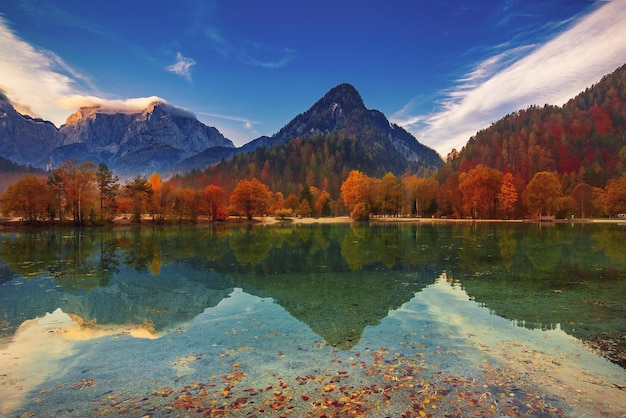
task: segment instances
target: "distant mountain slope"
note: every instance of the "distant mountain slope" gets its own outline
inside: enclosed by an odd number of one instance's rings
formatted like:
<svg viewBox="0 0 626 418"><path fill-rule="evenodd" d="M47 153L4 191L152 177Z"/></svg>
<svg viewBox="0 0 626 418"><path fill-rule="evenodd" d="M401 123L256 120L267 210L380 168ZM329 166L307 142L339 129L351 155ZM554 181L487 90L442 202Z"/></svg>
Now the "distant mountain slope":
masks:
<svg viewBox="0 0 626 418"><path fill-rule="evenodd" d="M582 182L598 187L604 187L608 179L617 177L626 171L626 64L575 97L562 107L555 106L533 107L510 114L498 121L488 128L477 133L458 154L446 164L443 173L458 171L465 172L479 164L503 171L508 170L521 180L528 182L537 171L557 171L566 182L565 186Z"/></svg>
<svg viewBox="0 0 626 418"><path fill-rule="evenodd" d="M71 157L82 161L103 162L119 174L131 176L140 173L149 174L153 171L162 172L167 171L184 159L203 152L212 147L225 147L234 149L234 145L215 128L207 126L198 121L192 113L162 102L153 102L147 108L133 112L125 112L99 107L83 107L69 117L59 130L51 123L23 116L16 111L5 96L0 96L0 156L21 164L54 168Z"/></svg>
<svg viewBox="0 0 626 418"><path fill-rule="evenodd" d="M193 114L162 102L154 102L140 112L132 113L107 112L97 108L82 108L68 118L67 122L60 130L62 138L62 146L56 149L54 158L62 161L85 152L93 156L92 160L104 161L113 169L122 173L133 174L139 171L148 174L153 171L162 172L167 170L184 159L214 147L234 147L231 141L227 139L215 128L206 126L197 120Z"/></svg>
<svg viewBox="0 0 626 418"><path fill-rule="evenodd" d="M411 135L399 126L391 124L381 112L367 109L355 88L347 84L341 84L331 90L308 110L293 119L273 136L260 138L241 147L232 159L224 161L202 172L196 171L183 176L178 176L175 181L186 187L198 187L213 181L230 190L240 178L257 177L275 191L286 193L299 193L304 185L315 186L329 191L338 198L340 185L352 169L358 169L371 176L382 176L389 171L399 176L408 171L426 174L435 172L442 164L441 157L433 150L421 144Z"/></svg>
<svg viewBox="0 0 626 418"><path fill-rule="evenodd" d="M42 158L45 158L59 143L59 137L58 130L52 123L22 115L16 111L4 94L0 91L0 156L19 164L30 165L40 165Z"/></svg>

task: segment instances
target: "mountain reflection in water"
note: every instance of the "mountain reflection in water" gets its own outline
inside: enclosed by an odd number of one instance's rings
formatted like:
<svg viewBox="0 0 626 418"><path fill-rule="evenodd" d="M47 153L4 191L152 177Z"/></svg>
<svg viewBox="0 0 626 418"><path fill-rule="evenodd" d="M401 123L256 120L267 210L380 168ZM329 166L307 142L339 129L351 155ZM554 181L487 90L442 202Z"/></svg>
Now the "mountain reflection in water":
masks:
<svg viewBox="0 0 626 418"><path fill-rule="evenodd" d="M392 225L375 226L348 224L287 227L166 227L158 228L38 230L0 234L0 314L4 320L0 336L8 339L23 322L60 309L82 326L140 326L155 334L184 325L228 296L237 288L260 298L270 298L327 342L342 350L356 345L366 327L379 324L391 310L398 309L445 271L449 279L456 280L469 296L498 315L530 328L556 328L587 341L599 336L618 340L624 331L626 280L626 227L614 225L559 225L548 228L522 224Z"/></svg>

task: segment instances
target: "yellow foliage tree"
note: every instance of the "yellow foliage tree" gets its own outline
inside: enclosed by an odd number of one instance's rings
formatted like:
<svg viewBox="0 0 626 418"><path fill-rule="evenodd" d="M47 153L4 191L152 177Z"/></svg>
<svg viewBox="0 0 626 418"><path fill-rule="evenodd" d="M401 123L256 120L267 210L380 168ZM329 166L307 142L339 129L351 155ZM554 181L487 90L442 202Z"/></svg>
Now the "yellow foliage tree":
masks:
<svg viewBox="0 0 626 418"><path fill-rule="evenodd" d="M562 197L562 193L560 180L555 172L542 171L536 173L528 184L523 194L524 200L529 212L537 214L538 216L545 215L550 215L557 211Z"/></svg>

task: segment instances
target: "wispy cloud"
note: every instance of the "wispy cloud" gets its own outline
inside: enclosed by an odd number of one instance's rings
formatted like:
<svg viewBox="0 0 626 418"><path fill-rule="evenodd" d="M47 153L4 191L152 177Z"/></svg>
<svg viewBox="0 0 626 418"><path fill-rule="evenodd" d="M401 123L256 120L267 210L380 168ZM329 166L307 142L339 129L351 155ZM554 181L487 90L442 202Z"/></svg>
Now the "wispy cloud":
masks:
<svg viewBox="0 0 626 418"><path fill-rule="evenodd" d="M75 94L83 94L87 91L96 92L95 88L87 77L70 67L58 56L50 51L36 48L19 38L9 27L6 21L0 17L0 75L0 89L4 91L12 102L16 103L20 108L33 111L31 116L42 117L51 120L58 125L64 121L68 113L54 103L60 97Z"/></svg>
<svg viewBox="0 0 626 418"><path fill-rule="evenodd" d="M255 42L246 47L239 48L238 57L240 61L248 65L272 69L282 68L288 65L288 63L295 57L295 50L288 48L275 48L262 43Z"/></svg>
<svg viewBox="0 0 626 418"><path fill-rule="evenodd" d="M180 52L177 52L176 57L176 62L170 66L166 67L166 70L176 74L185 78L190 82L192 81L191 72L191 67L196 64L195 60L191 58L187 58L183 56Z"/></svg>
<svg viewBox="0 0 626 418"><path fill-rule="evenodd" d="M237 116L233 116L215 113L202 112L198 112L198 114L206 116L213 118L221 119L236 122L242 122L247 129L252 129L254 124L259 123L256 121L254 121L247 118Z"/></svg>
<svg viewBox="0 0 626 418"><path fill-rule="evenodd" d="M238 146L243 145L251 140L261 136L261 135L254 126L260 122L243 117L223 114L219 113L201 112L197 112L198 116L203 116L205 120L203 122L211 126L215 126L219 125L219 129L222 134L233 141ZM220 123L215 123L217 119Z"/></svg>
<svg viewBox="0 0 626 418"><path fill-rule="evenodd" d="M233 59L240 63L251 66L273 69L282 68L286 66L292 61L296 54L294 49L286 47L278 47L262 42L255 40L249 40L238 42L224 36L218 27L210 22L212 19L211 15L213 7L213 3L209 2L209 7L206 8L203 1L193 9L193 22L190 30L200 33L208 43L209 47L225 58Z"/></svg>
<svg viewBox="0 0 626 418"><path fill-rule="evenodd" d="M546 103L562 105L606 74L614 70L626 62L626 11L625 1L614 1L606 4L576 22L568 29L544 44L519 46L482 61L450 90L441 92L443 97L436 112L422 115L415 110L414 102L410 102L392 116L392 120L411 131L420 141L434 148L444 156L454 148L461 149L472 135L507 114L534 104L541 105Z"/></svg>
<svg viewBox="0 0 626 418"><path fill-rule="evenodd" d="M6 21L0 16L0 87L18 111L34 117L40 117L51 121L57 126L62 125L69 114L82 106L99 106L105 111L116 111L127 112L141 110L154 101L166 102L157 96L143 98L123 99L105 99L101 93L89 78L64 62L62 58L50 51L32 46L18 37L9 27Z"/></svg>

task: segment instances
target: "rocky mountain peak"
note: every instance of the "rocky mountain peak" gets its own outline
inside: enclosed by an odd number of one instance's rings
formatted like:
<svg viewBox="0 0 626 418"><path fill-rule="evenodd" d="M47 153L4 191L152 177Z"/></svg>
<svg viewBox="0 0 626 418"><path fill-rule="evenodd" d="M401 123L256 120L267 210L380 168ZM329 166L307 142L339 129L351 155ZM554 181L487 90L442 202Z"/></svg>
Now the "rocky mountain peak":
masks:
<svg viewBox="0 0 626 418"><path fill-rule="evenodd" d="M321 110L330 110L331 113L335 113L339 111L346 115L356 109L365 109L364 103L360 94L355 87L347 83L343 83L328 91L317 103L313 105L312 109Z"/></svg>
<svg viewBox="0 0 626 418"><path fill-rule="evenodd" d="M278 132L271 137L262 137L252 141L242 147L242 152L249 152L261 146L269 147L286 143L293 139L340 132L354 136L363 142L365 146L377 147L381 146L393 150L410 163L433 167L439 167L442 163L440 156L433 150L420 143L409 133L399 126L391 124L382 112L365 107L362 97L355 87L347 83L342 83L331 89L310 108L293 119Z"/></svg>
<svg viewBox="0 0 626 418"><path fill-rule="evenodd" d="M65 124L58 129L51 123L21 115L15 110L6 96L0 90L0 155L20 164L29 164L40 167L53 167L70 158L75 158L80 161L104 162L120 175L148 174L153 171L166 171L184 159L214 147L234 148L234 144L215 128L204 125L191 112L158 100L142 106L137 103L115 105L99 104L84 106L68 117Z"/></svg>
<svg viewBox="0 0 626 418"><path fill-rule="evenodd" d="M92 118L93 119L98 112L100 108L99 106L86 106L84 107L80 107L79 110L69 116L66 120L65 125L70 125L75 124L84 119Z"/></svg>

